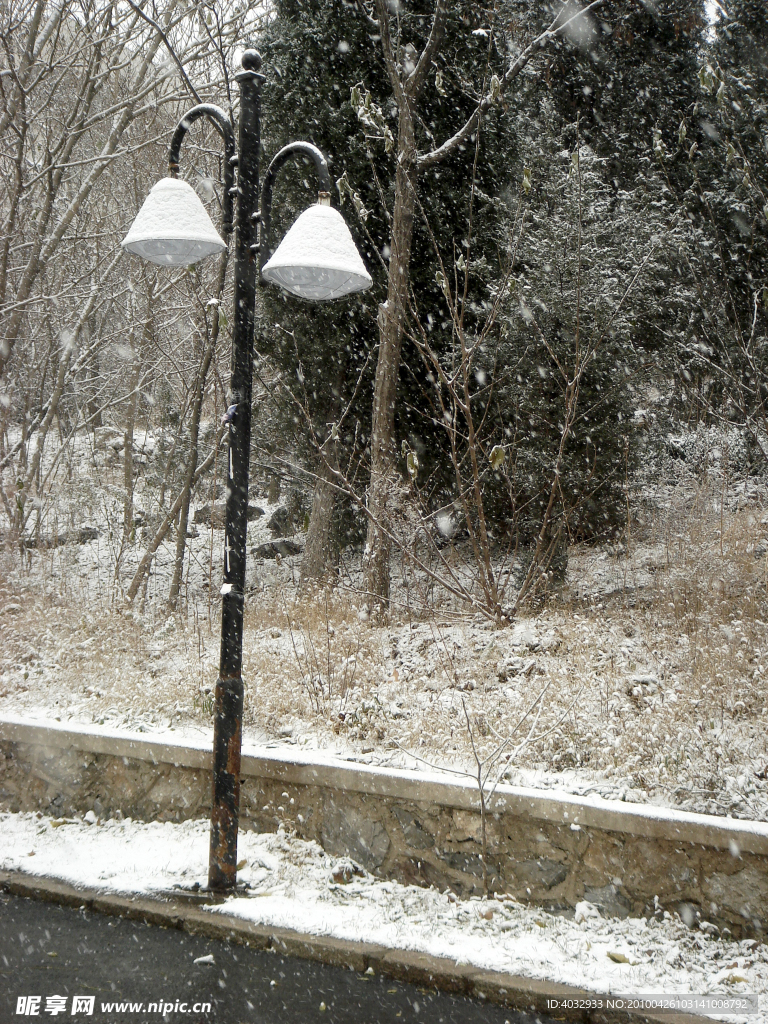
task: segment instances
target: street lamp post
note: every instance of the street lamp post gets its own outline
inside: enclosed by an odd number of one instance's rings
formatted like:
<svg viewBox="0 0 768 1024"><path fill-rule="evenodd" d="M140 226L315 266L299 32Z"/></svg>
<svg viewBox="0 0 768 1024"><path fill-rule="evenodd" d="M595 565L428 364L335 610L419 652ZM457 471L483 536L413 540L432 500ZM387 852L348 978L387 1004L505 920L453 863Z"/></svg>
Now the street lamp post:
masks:
<svg viewBox="0 0 768 1024"><path fill-rule="evenodd" d="M324 156L314 145L301 142L289 144L276 155L267 171L258 208L260 127L261 56L254 50L245 50L237 80L240 90L240 116L237 152L232 124L222 109L210 104L197 105L184 115L173 134L169 156L170 177L154 186L122 244L127 250L164 266L184 266L226 248L191 186L177 179L181 143L195 120L206 116L217 125L225 141L223 227L225 235L235 229L234 310L230 393L228 482L225 526L220 663L214 703L213 783L208 882L210 889L227 890L236 885L243 699L242 660L252 382L252 351L257 280L275 283L302 298L321 301L368 288L372 283L341 215L330 207L330 177ZM319 202L300 215L273 256L269 247L272 189L277 170L296 154L313 159L320 182Z"/></svg>

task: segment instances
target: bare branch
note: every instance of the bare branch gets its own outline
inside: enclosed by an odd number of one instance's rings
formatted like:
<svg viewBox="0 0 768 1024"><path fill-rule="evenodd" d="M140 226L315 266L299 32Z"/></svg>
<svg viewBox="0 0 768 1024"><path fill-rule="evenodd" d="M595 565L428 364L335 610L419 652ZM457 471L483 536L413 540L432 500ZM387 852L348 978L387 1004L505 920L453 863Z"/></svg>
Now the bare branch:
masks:
<svg viewBox="0 0 768 1024"><path fill-rule="evenodd" d="M380 26L378 21L369 14L364 5L363 0L355 0L357 8L365 20L369 28L378 32Z"/></svg>
<svg viewBox="0 0 768 1024"><path fill-rule="evenodd" d="M182 78L193 97L198 105L202 102L201 98L189 79L182 63L177 54L175 49L169 40L167 34L159 24L142 10L133 0L127 0L132 9L158 33L162 40L168 52L176 64Z"/></svg>
<svg viewBox="0 0 768 1024"><path fill-rule="evenodd" d="M375 0L375 4L378 15L378 27L381 37L382 50L386 66L397 104L401 112L408 108L408 100L399 73L390 30L390 22L389 13L387 9L386 0Z"/></svg>
<svg viewBox="0 0 768 1024"><path fill-rule="evenodd" d="M444 34L446 19L446 0L437 0L429 37L415 68L405 82L405 91L408 97L413 100L419 96L435 56L439 49Z"/></svg>
<svg viewBox="0 0 768 1024"><path fill-rule="evenodd" d="M498 88L486 92L465 124L448 140L436 149L419 157L418 166L420 171L430 167L442 161L471 136L478 124L480 118L496 101L510 83L514 81L535 55L562 35L572 24L592 10L602 5L605 0L593 0L590 4L581 10L567 21L559 24L561 14L559 13L544 32L540 33L516 58L498 83Z"/></svg>

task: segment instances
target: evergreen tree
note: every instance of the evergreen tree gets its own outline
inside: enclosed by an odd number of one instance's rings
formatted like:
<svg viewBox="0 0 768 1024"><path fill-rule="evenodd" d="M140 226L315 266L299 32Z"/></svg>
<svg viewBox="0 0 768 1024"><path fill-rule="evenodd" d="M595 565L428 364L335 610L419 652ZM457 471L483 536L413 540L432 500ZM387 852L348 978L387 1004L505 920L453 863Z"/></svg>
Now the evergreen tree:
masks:
<svg viewBox="0 0 768 1024"><path fill-rule="evenodd" d="M260 442L278 458L278 466L297 457L306 472L298 486L314 494L309 543L310 550L315 531L320 538L320 558L315 547L305 558L304 575L309 579L322 577L332 561L341 528L345 542L359 537L359 525L349 509L331 530L336 491L333 468L355 467L363 457L369 434L370 394L376 339L376 295L382 288L381 252L386 241L386 219L380 203L367 145L349 102L350 89L361 80L376 77L378 64L376 48L363 23L340 0L320 0L310 3L282 0L275 6L275 17L267 31L257 42L264 56L263 143L268 156L292 140L301 139L317 144L327 159L333 179L343 178L360 197L358 216L351 206L343 212L375 283L373 292L325 304L303 302L271 288L263 291L257 322L256 350L278 366L282 382L276 393L276 407L262 411L256 425ZM289 162L276 181L272 231L273 248L302 209L316 201L318 187L313 167ZM340 431L334 427L344 415Z"/></svg>
<svg viewBox="0 0 768 1024"><path fill-rule="evenodd" d="M341 410L348 410L333 456L343 464L369 458L370 410L378 328L376 302L385 297L390 225L396 165L387 136L397 131L397 108L386 98L389 91L377 38L363 18L353 15L341 0L315 0L311 3L280 2L267 36L258 41L264 52L264 139L270 153L297 136L316 143L328 158L333 178L340 179L346 215L375 281L372 296L355 297L328 307L305 304L271 290L265 297L256 349L277 361L296 396L306 400L304 416L292 408L287 410L295 428L293 440L308 464L319 465L306 441L306 411L312 415L317 440L324 443ZM417 304L429 309L441 300L441 292L435 280L436 246L449 260L460 257L467 233L475 138L424 179L414 233L411 281ZM438 87L425 99L418 125L419 141L423 149L449 133L457 115L470 116L475 100L466 93L465 82L479 75L487 56L483 35L470 32L481 22L480 13L466 4L451 11L446 30L447 48L438 71ZM421 371L417 354L406 343L400 374L395 434L417 450L427 471L442 480L450 470L442 434L423 412ZM504 207L497 197L500 182L506 179L507 152L498 137L498 116L488 116L476 182L474 244L478 259L495 261ZM274 238L278 238L303 206L314 200L315 181L302 169L286 170L278 184ZM429 3L403 14L411 47L424 47L429 26ZM480 311L488 286L482 275L474 277L467 301L470 318ZM316 495L327 509L326 496ZM371 124L365 123L367 102Z"/></svg>
<svg viewBox="0 0 768 1024"><path fill-rule="evenodd" d="M678 393L683 406L702 416L743 424L764 466L768 455L768 325L766 314L768 271L768 192L766 111L768 107L765 40L768 29L768 14L763 4L738 0L710 25L699 57L698 94L690 121L701 129L684 158L690 183L679 199L689 215L688 239L684 252L686 268L696 292L696 308L682 342Z"/></svg>

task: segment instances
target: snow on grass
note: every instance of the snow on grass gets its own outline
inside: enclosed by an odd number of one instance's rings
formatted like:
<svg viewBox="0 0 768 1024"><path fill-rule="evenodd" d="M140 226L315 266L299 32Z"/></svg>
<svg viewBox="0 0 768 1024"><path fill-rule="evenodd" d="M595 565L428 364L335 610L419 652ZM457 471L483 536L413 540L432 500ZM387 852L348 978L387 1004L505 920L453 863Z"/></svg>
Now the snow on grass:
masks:
<svg viewBox="0 0 768 1024"><path fill-rule="evenodd" d="M359 552L344 551L339 586L329 599L297 600L299 557L249 560L244 632L245 736L251 742L277 741L395 767L474 770L472 739L481 758L490 757L502 736L509 736L534 697L546 688L537 733L515 758L500 757L493 775L517 785L683 808L690 811L768 821L768 625L764 611L768 581L768 489L761 480L725 480L714 475L712 444L703 453L690 452L691 467L710 466L699 478L680 470L641 490L629 543L572 547L565 587L553 600L499 631L434 590L431 609L418 604L429 587L394 560L392 623L373 629L362 619ZM60 480L46 507L42 533L96 524L101 536L88 543L45 548L0 553L0 697L5 711L43 719L96 724L158 734L193 735L209 728L219 651L219 596L223 531L201 527L189 541L181 612L170 616L166 603L175 546L171 535L159 550L144 600L127 609L120 599L152 531L138 529L117 560L122 513L119 460L101 434L95 447L80 438L72 480ZM266 522L274 507L254 493L251 500L267 513L249 525L249 551L270 537ZM157 496L143 476L135 504L149 515ZM450 556L465 574L472 570L467 551L457 547ZM139 440L148 451L161 443L149 432ZM468 736L464 705L475 735Z"/></svg>
<svg viewBox="0 0 768 1024"><path fill-rule="evenodd" d="M768 675L758 670L767 665L768 626L746 616L709 624L690 634L672 610L653 606L634 609L547 608L505 630L489 630L473 621L413 621L375 629L362 625L341 598L332 600L327 621L322 606L294 604L288 583L284 603L249 595L244 634L245 738L252 742L278 741L395 767L471 769L473 759L462 704L469 711L480 756L488 756L541 690L548 686L536 738L513 761L499 760L498 773L514 784L768 821ZM211 694L217 676L218 624L163 614L126 615L119 609L86 609L41 598L34 578L0 595L0 625L0 693L5 711L42 719L98 724L154 734L192 735L210 729Z"/></svg>
<svg viewBox="0 0 768 1024"><path fill-rule="evenodd" d="M596 908L583 906L577 921L531 909L505 897L459 900L451 894L379 880L345 859L332 858L316 843L299 840L281 831L275 834L240 833L239 855L246 863L238 878L248 884L247 894L230 897L225 903L208 908L211 913L226 912L257 923L341 939L372 942L395 949L419 951L482 968L573 985L601 993L727 994L760 993L761 1007L758 1016L727 1018L763 1024L768 1020L768 951L753 941L724 941L690 929L677 917L665 912L661 919L603 919ZM45 818L35 814L0 814L0 869L26 872L112 892L142 894L207 884L208 822L142 823L129 820L99 822L91 812L90 821Z"/></svg>

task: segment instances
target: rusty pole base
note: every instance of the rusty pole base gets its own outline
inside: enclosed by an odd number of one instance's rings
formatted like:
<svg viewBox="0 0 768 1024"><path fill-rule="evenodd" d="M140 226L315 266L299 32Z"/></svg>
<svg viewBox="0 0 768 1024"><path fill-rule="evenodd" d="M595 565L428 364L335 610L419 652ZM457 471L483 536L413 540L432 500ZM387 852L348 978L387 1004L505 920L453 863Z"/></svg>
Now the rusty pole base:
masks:
<svg viewBox="0 0 768 1024"><path fill-rule="evenodd" d="M235 889L237 882L237 840L239 813L241 750L244 689L241 677L223 680L219 678L216 683L214 713L213 782L208 887L214 891Z"/></svg>

